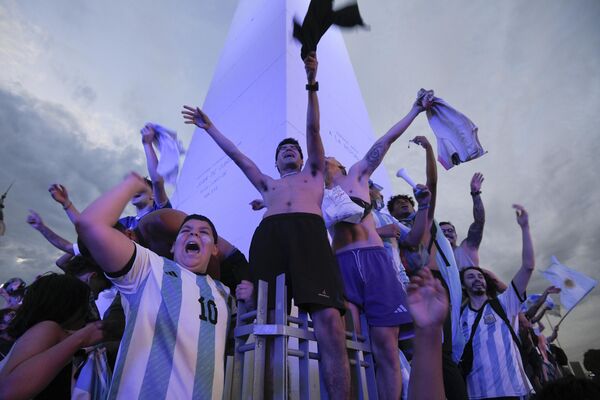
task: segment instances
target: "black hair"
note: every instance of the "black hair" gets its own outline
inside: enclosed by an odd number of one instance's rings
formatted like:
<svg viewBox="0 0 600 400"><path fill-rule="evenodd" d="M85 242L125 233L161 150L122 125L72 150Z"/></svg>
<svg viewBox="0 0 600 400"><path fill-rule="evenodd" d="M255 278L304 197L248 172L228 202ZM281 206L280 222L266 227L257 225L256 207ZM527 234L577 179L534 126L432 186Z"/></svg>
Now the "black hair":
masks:
<svg viewBox="0 0 600 400"><path fill-rule="evenodd" d="M104 272L96 262L91 258L80 256L75 256L64 264L61 268L67 275L71 275L77 277L87 273L91 272L96 274L96 278L102 282L101 286L105 289L110 288L112 284L105 275Z"/></svg>
<svg viewBox="0 0 600 400"><path fill-rule="evenodd" d="M145 177L143 178L146 183L150 188L152 191L153 189L153 184L152 180L148 179L150 178Z"/></svg>
<svg viewBox="0 0 600 400"><path fill-rule="evenodd" d="M442 225L449 225L453 227L455 229L456 229L454 225L451 222L447 221L441 221L443 222L439 222L440 227Z"/></svg>
<svg viewBox="0 0 600 400"><path fill-rule="evenodd" d="M463 268L460 272L460 280L462 285L464 285L464 276L468 270L473 269L479 271L484 277L486 285L486 294L490 297L495 297L499 293L499 289L496 283L489 277L488 273L478 266L468 266Z"/></svg>
<svg viewBox="0 0 600 400"><path fill-rule="evenodd" d="M113 228L124 234L126 233L127 229L121 222L117 221L113 226Z"/></svg>
<svg viewBox="0 0 600 400"><path fill-rule="evenodd" d="M277 161L278 154L280 150L281 147L287 144L291 144L295 146L299 152L300 156L300 157L303 161L303 153L299 143L296 139L292 138L284 138L278 145L276 149L275 156L275 161Z"/></svg>
<svg viewBox="0 0 600 400"><path fill-rule="evenodd" d="M399 200L403 199L409 202L413 207L414 209L415 204L413 199L411 196L407 195L396 195L391 197L389 201L387 203L387 208L390 214L394 211L393 210L395 203Z"/></svg>
<svg viewBox="0 0 600 400"><path fill-rule="evenodd" d="M588 371L592 372L597 376L600 371L600 349L588 349L584 354L584 358L583 362L584 366Z"/></svg>
<svg viewBox="0 0 600 400"><path fill-rule="evenodd" d="M88 286L73 276L58 274L49 274L39 278L26 289L23 303L12 320L7 330L10 336L18 338L33 326L42 321L53 321L59 324L63 324L77 314L85 315L89 308L90 290Z"/></svg>
<svg viewBox="0 0 600 400"><path fill-rule="evenodd" d="M218 242L218 237L216 229L212 221L207 217L202 215L196 214L191 214L187 216L186 216L183 221L179 228L178 232L179 232L185 223L190 220L198 220L203 221L208 223L211 229L215 246Z"/></svg>

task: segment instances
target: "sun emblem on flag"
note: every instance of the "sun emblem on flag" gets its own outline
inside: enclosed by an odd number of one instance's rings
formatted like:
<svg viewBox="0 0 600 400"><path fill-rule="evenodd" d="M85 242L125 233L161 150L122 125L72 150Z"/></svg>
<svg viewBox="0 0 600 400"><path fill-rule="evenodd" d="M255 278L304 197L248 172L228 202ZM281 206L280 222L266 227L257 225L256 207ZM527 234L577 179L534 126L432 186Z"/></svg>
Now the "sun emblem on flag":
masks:
<svg viewBox="0 0 600 400"><path fill-rule="evenodd" d="M575 283L570 279L568 278L564 280L564 286L568 288L572 288L575 287Z"/></svg>

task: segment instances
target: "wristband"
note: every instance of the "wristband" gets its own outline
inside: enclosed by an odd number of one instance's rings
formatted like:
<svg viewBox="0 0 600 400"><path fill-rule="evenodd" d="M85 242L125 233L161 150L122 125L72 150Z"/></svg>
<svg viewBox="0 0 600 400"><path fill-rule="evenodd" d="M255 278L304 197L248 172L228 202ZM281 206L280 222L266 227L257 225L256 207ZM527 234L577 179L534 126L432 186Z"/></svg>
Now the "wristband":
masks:
<svg viewBox="0 0 600 400"><path fill-rule="evenodd" d="M72 205L72 202L70 201L66 204L68 205L63 205L63 209L66 210Z"/></svg>
<svg viewBox="0 0 600 400"><path fill-rule="evenodd" d="M428 204L424 204L426 205L419 205L418 207L418 211L427 209L431 206Z"/></svg>
<svg viewBox="0 0 600 400"><path fill-rule="evenodd" d="M472 197L473 196L480 195L481 193L481 191L474 191L476 192L471 191L470 193Z"/></svg>
<svg viewBox="0 0 600 400"><path fill-rule="evenodd" d="M311 84L307 83L305 87L306 90L309 91L318 91L319 89L319 83L317 82L313 83L315 84Z"/></svg>

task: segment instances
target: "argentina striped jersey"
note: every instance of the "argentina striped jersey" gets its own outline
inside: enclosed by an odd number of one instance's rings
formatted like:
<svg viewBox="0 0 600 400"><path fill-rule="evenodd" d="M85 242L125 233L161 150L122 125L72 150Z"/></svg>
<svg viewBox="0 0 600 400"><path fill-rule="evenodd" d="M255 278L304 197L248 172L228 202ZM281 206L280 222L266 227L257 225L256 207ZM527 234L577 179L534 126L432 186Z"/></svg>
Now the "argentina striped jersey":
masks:
<svg viewBox="0 0 600 400"><path fill-rule="evenodd" d="M224 351L230 315L228 307L228 288L206 275L197 275L181 267L173 261L162 258L149 250L136 244L136 255L132 268L123 276L111 279L121 293L126 319L126 327L120 346L110 391L109 399L222 399L224 380Z"/></svg>
<svg viewBox="0 0 600 400"><path fill-rule="evenodd" d="M469 399L476 399L509 396L523 396L529 394L532 388L523 367L519 350L511 335L509 328L495 312L489 304L485 303L482 317L475 332L473 340L473 366L471 372L467 377L467 387ZM514 331L518 333L518 314L521 304L524 300L517 292L512 282L504 293L500 294L498 298ZM478 312L467 306L461 314L460 322L465 341L468 341L472 326Z"/></svg>

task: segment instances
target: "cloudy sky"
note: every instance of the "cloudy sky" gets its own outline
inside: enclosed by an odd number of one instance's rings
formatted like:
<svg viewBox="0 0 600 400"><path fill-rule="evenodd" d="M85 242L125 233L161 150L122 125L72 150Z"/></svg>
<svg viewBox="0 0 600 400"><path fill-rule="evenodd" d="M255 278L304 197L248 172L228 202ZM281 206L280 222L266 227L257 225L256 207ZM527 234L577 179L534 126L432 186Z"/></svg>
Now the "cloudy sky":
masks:
<svg viewBox="0 0 600 400"><path fill-rule="evenodd" d="M452 219L463 238L471 219L470 177L476 170L484 173L483 197L487 214L486 229L481 251L482 265L493 269L508 282L520 264L520 234L510 205L518 201L529 210L538 268L545 269L552 254L565 263L600 280L595 254L600 244L600 217L595 208L600 202L599 178L600 127L600 1L567 1L550 0L487 2L378 0L361 2L361 11L371 30L343 34L375 133L382 134L403 115L419 87L434 88L437 94L469 116L479 127L480 140L489 153L480 159L448 171L440 170L438 219ZM187 146L193 132L183 124L178 111L183 103L201 104L208 89L238 1L230 0L163 2L25 1L7 0L0 3L0 191L16 180L5 202L6 235L0 238L0 282L17 275L30 282L36 275L50 269L59 254L40 235L25 223L28 208L39 211L47 225L71 241L76 235L61 208L47 194L48 185L57 181L68 187L74 204L81 209L132 169L146 173L138 130L147 121L155 121L176 129ZM586 348L600 348L600 288L566 318L558 338L570 357L579 360ZM407 147L408 138L421 133L434 140L424 117L419 119L393 148L384 164L391 176L400 167L407 167L416 180L423 180L423 155L416 146ZM536 272L529 292L541 292L547 284ZM392 192L407 192L406 184L393 178Z"/></svg>

